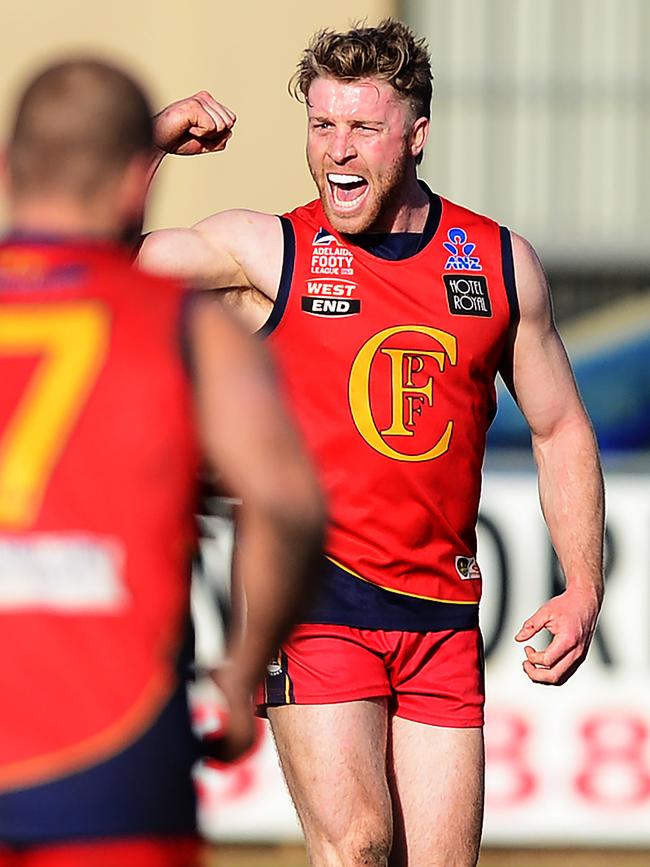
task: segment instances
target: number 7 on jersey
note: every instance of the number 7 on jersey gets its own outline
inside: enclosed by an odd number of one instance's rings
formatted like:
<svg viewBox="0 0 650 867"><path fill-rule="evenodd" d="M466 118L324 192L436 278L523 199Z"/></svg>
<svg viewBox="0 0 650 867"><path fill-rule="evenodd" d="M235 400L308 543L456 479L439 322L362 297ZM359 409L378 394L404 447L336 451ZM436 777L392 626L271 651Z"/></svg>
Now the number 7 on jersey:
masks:
<svg viewBox="0 0 650 867"><path fill-rule="evenodd" d="M0 308L0 371L3 358L36 356L39 360L15 408L0 431L0 526L17 530L29 527L37 517L49 480L104 362L108 348L109 320L106 310L95 302L73 302L62 304L3 304Z"/></svg>

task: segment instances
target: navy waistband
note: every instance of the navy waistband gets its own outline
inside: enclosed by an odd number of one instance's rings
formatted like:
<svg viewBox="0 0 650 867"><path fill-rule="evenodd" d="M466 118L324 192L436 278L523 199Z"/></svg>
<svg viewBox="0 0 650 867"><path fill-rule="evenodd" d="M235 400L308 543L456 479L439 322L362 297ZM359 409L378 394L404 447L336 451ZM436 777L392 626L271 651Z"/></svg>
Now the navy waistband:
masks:
<svg viewBox="0 0 650 867"><path fill-rule="evenodd" d="M329 559L325 559L320 576L321 587L316 599L303 622L342 625L358 628L426 632L448 629L470 629L478 626L478 604L461 604L416 598L387 590L357 577L343 569Z"/></svg>

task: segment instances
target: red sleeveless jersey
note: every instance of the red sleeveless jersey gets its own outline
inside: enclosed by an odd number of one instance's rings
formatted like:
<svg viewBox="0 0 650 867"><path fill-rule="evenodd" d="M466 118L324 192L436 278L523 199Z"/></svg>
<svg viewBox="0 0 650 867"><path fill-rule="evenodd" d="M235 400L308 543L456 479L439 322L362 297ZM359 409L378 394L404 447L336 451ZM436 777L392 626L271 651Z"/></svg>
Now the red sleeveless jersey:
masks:
<svg viewBox="0 0 650 867"><path fill-rule="evenodd" d="M332 229L318 200L282 217L285 239L283 286L269 323L270 340L291 405L319 467L331 514L327 551L329 558L355 577L408 597L467 607L467 622L475 622L475 610L482 591L475 536L486 434L496 409L495 378L510 326L514 297L509 233L492 220L431 194L431 208L438 207L439 219L434 235L418 253L402 260L383 260ZM292 238L296 253L291 263Z"/></svg>
<svg viewBox="0 0 650 867"><path fill-rule="evenodd" d="M0 636L2 715L0 746L0 789L32 785L93 764L118 752L148 728L177 686L176 665L187 622L190 560L194 545L193 511L197 462L189 386L179 353L179 319L185 293L179 285L137 272L122 251L105 244L35 244L18 241L0 245Z"/></svg>

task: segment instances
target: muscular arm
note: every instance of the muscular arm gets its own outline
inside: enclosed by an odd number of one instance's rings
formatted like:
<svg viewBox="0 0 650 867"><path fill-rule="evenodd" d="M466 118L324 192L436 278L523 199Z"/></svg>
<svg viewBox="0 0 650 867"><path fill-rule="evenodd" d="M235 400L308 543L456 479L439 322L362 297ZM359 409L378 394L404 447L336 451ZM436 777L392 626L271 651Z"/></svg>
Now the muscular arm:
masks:
<svg viewBox="0 0 650 867"><path fill-rule="evenodd" d="M223 299L252 330L256 330L266 321L279 287L284 248L281 224L277 217L254 211L238 209L214 214L191 228L175 228L153 232L146 237L139 252L138 264L145 269L184 280L196 288L224 290ZM150 168L150 180L166 154L191 155L213 153L224 149L229 141L236 118L232 111L217 101L206 91L199 92L169 105L154 118L154 136L155 146Z"/></svg>
<svg viewBox="0 0 650 867"><path fill-rule="evenodd" d="M246 627L231 648L229 664L217 678L230 700L230 711L240 716L232 721L235 738L249 721L247 703L267 663L298 616L314 584L313 566L321 547L323 527L323 504L313 470L273 383L269 363L261 346L247 337L218 304L207 295L195 302L189 323L195 377L198 424L206 456L232 492L243 499L239 520L238 573L247 601Z"/></svg>
<svg viewBox="0 0 650 867"><path fill-rule="evenodd" d="M502 372L530 427L533 451L538 471L540 497L543 513L566 579L566 592L546 603L525 622L515 639L524 642L546 627L554 637L546 650L538 651L526 644L524 670L533 681L552 684L563 683L584 660L592 637L603 596L602 558L604 509L603 481L594 433L579 395L565 349L554 324L549 293L544 273L534 250L523 238L513 235L513 251L520 308L520 319L513 337L507 364Z"/></svg>
<svg viewBox="0 0 650 867"><path fill-rule="evenodd" d="M147 270L181 279L197 288L223 290L223 298L250 330L257 330L267 319L279 287L284 248L281 224L277 217L259 212L243 210L231 210L215 214L201 221L191 228L165 229L151 233L144 240L138 258L138 264Z"/></svg>

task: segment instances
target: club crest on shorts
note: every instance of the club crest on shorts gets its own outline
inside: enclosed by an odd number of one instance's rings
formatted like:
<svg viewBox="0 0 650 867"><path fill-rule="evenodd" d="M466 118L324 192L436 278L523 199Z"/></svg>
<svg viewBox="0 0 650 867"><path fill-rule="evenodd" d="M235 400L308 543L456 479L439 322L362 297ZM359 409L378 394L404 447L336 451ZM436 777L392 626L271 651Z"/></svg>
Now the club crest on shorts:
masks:
<svg viewBox="0 0 650 867"><path fill-rule="evenodd" d="M266 665L267 674L270 676L277 676L283 673L282 667L280 663L275 660Z"/></svg>
<svg viewBox="0 0 650 867"><path fill-rule="evenodd" d="M455 561L456 570L462 580L481 579L481 572L477 561L475 557L460 556L456 556Z"/></svg>

